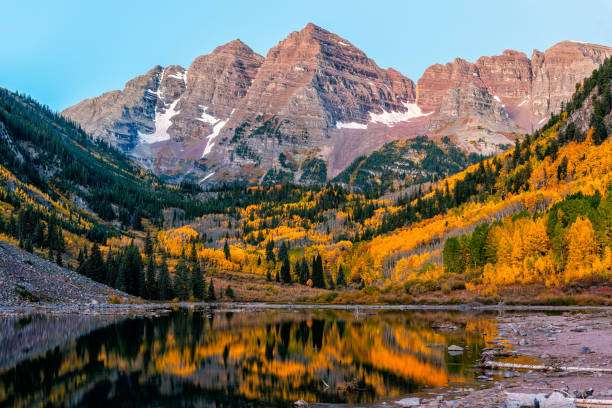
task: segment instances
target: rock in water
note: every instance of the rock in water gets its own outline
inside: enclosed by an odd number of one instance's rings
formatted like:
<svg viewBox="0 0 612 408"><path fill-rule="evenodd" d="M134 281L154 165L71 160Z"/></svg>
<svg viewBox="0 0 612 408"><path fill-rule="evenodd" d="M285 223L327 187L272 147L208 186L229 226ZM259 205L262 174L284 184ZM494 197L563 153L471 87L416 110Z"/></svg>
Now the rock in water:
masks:
<svg viewBox="0 0 612 408"><path fill-rule="evenodd" d="M420 398L405 398L395 402L395 405L397 405L400 407L415 407L419 406L421 402Z"/></svg>

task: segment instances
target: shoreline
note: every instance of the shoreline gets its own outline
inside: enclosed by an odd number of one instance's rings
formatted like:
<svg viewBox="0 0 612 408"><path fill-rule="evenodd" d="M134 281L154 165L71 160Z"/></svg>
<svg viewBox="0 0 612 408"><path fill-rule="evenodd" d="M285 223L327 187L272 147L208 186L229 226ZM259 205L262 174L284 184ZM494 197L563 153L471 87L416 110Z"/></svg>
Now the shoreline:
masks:
<svg viewBox="0 0 612 408"><path fill-rule="evenodd" d="M398 311L421 310L444 310L462 312L476 311L491 312L533 312L612 311L612 306L600 305L584 306L514 305L453 304L386 305L368 304L310 304L251 302L145 302L141 303L123 303L119 304L103 303L36 303L12 305L0 305L0 317L9 316L25 316L33 314L68 315L149 315L164 312L169 312L173 309L178 308L192 309L197 308L228 309L270 309L277 310L281 309L326 310L351 310L355 311L364 310Z"/></svg>

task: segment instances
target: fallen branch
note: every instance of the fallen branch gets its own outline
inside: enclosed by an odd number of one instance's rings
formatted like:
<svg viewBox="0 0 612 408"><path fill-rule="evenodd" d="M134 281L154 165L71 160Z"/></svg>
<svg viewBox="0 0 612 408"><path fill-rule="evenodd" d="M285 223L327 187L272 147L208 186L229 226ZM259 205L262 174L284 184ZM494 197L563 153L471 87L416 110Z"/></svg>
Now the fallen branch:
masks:
<svg viewBox="0 0 612 408"><path fill-rule="evenodd" d="M582 408L593 408L597 407L599 408L612 407L612 400L607 400L585 399L579 399L575 398L577 399L573 399L573 401L577 407Z"/></svg>
<svg viewBox="0 0 612 408"><path fill-rule="evenodd" d="M556 371L579 372L593 372L612 373L612 368L579 367L565 366L532 365L509 363L490 361L485 361L480 363L480 367L493 368L500 368L521 369L543 371Z"/></svg>

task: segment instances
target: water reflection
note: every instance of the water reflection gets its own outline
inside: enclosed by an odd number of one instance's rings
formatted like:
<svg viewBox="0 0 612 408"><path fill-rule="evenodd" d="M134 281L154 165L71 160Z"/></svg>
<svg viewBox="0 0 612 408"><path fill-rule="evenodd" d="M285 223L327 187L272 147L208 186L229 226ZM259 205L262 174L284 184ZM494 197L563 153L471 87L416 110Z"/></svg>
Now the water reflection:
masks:
<svg viewBox="0 0 612 408"><path fill-rule="evenodd" d="M125 320L94 331L0 373L0 406L180 406L231 407L288 406L299 398L310 402L363 403L418 391L425 386L438 387L474 379L472 367L486 341L495 335L495 328L486 317L463 314L412 312L383 312L361 317L342 311L285 311L272 310L261 312L205 312L179 311L163 317ZM450 356L446 350L451 343L468 348L462 355ZM431 325L440 326L440 322L451 322L457 330L434 330Z"/></svg>

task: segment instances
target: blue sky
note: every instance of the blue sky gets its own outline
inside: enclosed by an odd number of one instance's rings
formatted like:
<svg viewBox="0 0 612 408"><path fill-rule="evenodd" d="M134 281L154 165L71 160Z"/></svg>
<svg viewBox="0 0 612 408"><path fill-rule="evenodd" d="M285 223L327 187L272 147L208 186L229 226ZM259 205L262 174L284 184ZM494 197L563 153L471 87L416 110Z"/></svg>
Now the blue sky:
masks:
<svg viewBox="0 0 612 408"><path fill-rule="evenodd" d="M577 1L436 1L332 0L286 1L132 0L85 1L81 0L22 0L3 3L0 30L0 86L26 93L57 110L112 89L122 89L125 82L156 65L178 64L187 67L196 56L208 53L217 46L238 38L263 55L289 33L313 22L349 40L384 68L393 67L416 81L430 64L449 62L458 56L474 62L481 55L496 55L510 47L530 54L534 48L544 50L555 43L566 39L612 45L612 2L607 0Z"/></svg>

